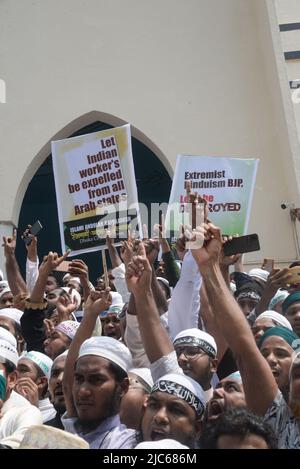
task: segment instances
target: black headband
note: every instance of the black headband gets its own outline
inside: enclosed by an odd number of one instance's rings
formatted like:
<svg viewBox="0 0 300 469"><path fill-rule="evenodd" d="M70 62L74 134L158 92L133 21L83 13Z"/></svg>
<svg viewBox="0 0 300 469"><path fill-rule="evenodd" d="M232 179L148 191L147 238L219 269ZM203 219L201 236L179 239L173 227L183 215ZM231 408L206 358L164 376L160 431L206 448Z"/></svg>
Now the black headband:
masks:
<svg viewBox="0 0 300 469"><path fill-rule="evenodd" d="M152 388L151 393L158 391L170 394L175 396L183 400L189 404L195 411L197 415L201 417L204 411L204 406L200 399L191 391L187 388L181 384L166 380L159 380Z"/></svg>
<svg viewBox="0 0 300 469"><path fill-rule="evenodd" d="M206 341L198 337L188 336L184 337L181 337L175 340L174 344L173 342L174 348L175 348L180 345L184 345L197 346L201 348L206 354L213 358L217 357L216 356L216 351L214 347Z"/></svg>

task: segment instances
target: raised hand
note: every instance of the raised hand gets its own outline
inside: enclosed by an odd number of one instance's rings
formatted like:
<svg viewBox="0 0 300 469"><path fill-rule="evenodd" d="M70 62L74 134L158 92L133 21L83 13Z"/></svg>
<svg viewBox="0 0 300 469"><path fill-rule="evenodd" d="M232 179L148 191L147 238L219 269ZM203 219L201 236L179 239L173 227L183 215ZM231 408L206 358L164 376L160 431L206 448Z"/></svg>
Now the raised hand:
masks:
<svg viewBox="0 0 300 469"><path fill-rule="evenodd" d="M133 255L131 261L127 264L126 269L126 274L125 276L127 284L128 290L134 294L142 294L151 288L152 268L148 259L144 243L140 242L137 248L136 255Z"/></svg>
<svg viewBox="0 0 300 469"><path fill-rule="evenodd" d="M68 271L72 276L79 277L80 279L84 279L88 281L89 278L89 274L88 267L83 260L79 259L75 259L70 262L69 266Z"/></svg>
<svg viewBox="0 0 300 469"><path fill-rule="evenodd" d="M73 300L72 301L71 293L71 289L69 295L64 295L60 296L56 304L56 307L58 315L59 322L65 321L70 319L70 315L76 310L79 305Z"/></svg>
<svg viewBox="0 0 300 469"><path fill-rule="evenodd" d="M27 225L27 229L25 230L21 236L22 239L28 238L31 239L30 245L25 243L25 246L27 250L28 259L32 261L32 262L36 262L37 258L37 237L30 233L31 225Z"/></svg>
<svg viewBox="0 0 300 469"><path fill-rule="evenodd" d="M60 256L55 252L50 251L47 256L45 256L39 270L41 272L47 272L49 273L56 269L63 261L67 258L70 251L68 251L62 256Z"/></svg>
<svg viewBox="0 0 300 469"><path fill-rule="evenodd" d="M202 244L202 247L196 248L191 249L192 254L199 266L212 265L219 262L222 246L222 241L220 228L216 227L212 223L208 223L194 230L194 245L198 244Z"/></svg>
<svg viewBox="0 0 300 469"><path fill-rule="evenodd" d="M91 292L85 304L84 310L85 314L88 314L97 316L102 312L108 310L111 305L112 301L112 298L110 292L110 288L106 288L105 290L101 291L91 291Z"/></svg>
<svg viewBox="0 0 300 469"><path fill-rule="evenodd" d="M4 247L4 253L6 257L13 256L14 256L16 247L16 241L17 231L14 227L13 232L13 233L11 237L8 237L4 236L3 238L3 242L2 246Z"/></svg>

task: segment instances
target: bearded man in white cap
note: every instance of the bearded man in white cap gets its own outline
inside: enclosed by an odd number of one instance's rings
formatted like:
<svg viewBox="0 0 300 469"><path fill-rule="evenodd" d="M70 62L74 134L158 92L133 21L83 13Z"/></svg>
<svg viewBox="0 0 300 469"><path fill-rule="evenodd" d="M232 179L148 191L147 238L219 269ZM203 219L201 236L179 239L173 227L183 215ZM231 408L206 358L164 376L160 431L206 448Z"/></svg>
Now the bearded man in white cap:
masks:
<svg viewBox="0 0 300 469"><path fill-rule="evenodd" d="M40 409L44 423L54 418L56 414L56 412L47 395L48 391L48 384L50 377L50 372L53 362L47 355L34 351L27 352L19 358L17 367L18 379L16 385L15 390L29 401L33 405L34 405Z"/></svg>
<svg viewBox="0 0 300 469"><path fill-rule="evenodd" d="M203 391L200 385L191 378L182 374L167 374L157 380L152 389L146 404L146 407L142 422L142 432L144 441L156 441L166 439L172 439L191 448L197 448L202 426L201 421L204 413L205 405Z"/></svg>
<svg viewBox="0 0 300 469"><path fill-rule="evenodd" d="M121 399L127 391L129 386L128 371L132 366L131 355L127 347L115 339L108 337L91 337L99 313L106 310L111 301L109 290L102 292L92 292L86 302L84 317L72 342L67 357L63 380L63 388L65 397L67 412L62 419L65 429L72 433L76 433L87 441L92 449L109 449L132 448L137 445L137 433L133 430L128 429L120 423L119 412Z"/></svg>
<svg viewBox="0 0 300 469"><path fill-rule="evenodd" d="M12 334L3 328L0 328L0 407L1 411L0 418L0 444L5 447L14 448L18 448L23 438L25 431L32 425L38 425L42 423L42 417L40 412L36 407L31 405L27 400L13 391L17 378L16 366L19 358L16 347L16 341Z"/></svg>

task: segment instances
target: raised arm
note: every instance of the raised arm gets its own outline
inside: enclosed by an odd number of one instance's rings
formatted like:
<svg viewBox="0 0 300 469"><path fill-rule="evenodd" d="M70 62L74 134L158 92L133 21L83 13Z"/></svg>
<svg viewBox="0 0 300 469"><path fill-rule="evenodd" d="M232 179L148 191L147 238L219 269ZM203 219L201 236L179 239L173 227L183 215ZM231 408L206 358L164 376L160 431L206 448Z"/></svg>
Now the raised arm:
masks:
<svg viewBox="0 0 300 469"><path fill-rule="evenodd" d="M47 256L45 256L44 260L40 267L39 271L39 275L30 297L30 301L33 303L43 303L44 298L44 294L48 276L49 276L52 271L68 256L68 252L61 256L60 256L55 252L50 251Z"/></svg>
<svg viewBox="0 0 300 469"><path fill-rule="evenodd" d="M129 291L133 294L137 313L140 331L146 353L151 364L152 363L175 350L165 329L160 321L159 314L153 295L151 287L152 269L148 259L147 258L144 244L141 241L138 246L137 255L132 257L132 261L127 264L126 275L126 279Z"/></svg>
<svg viewBox="0 0 300 469"><path fill-rule="evenodd" d="M15 256L16 242L17 231L14 228L12 237L3 237L4 252L6 260L6 267L7 277L8 283L13 295L16 295L27 291L27 287L25 282L20 272L18 263Z"/></svg>
<svg viewBox="0 0 300 469"><path fill-rule="evenodd" d="M74 259L69 265L69 273L75 277L79 277L80 281L83 291L83 296L85 302L89 296L91 292L91 288L89 280L89 276L88 267L81 259Z"/></svg>
<svg viewBox="0 0 300 469"><path fill-rule="evenodd" d="M262 295L261 299L255 309L255 314L257 316L267 310L268 310L269 303L279 288L286 286L290 277L289 268L285 268L281 270L279 269L273 269L268 277L265 288Z"/></svg>
<svg viewBox="0 0 300 469"><path fill-rule="evenodd" d="M114 244L114 240L108 235L107 234L106 241L106 245L108 249L111 262L112 266L112 268L115 268L121 265L122 263L122 261Z"/></svg>
<svg viewBox="0 0 300 469"><path fill-rule="evenodd" d="M198 231L200 237L205 238L202 248L192 249L192 253L198 265L200 271L203 277L208 299L216 319L219 328L222 332L229 346L235 354L243 382L247 405L251 410L260 415L264 415L267 409L269 408L275 397L278 389L270 368L267 362L259 352L248 324L239 307L229 291L220 270L219 261L222 245L220 230L211 224L208 224Z"/></svg>

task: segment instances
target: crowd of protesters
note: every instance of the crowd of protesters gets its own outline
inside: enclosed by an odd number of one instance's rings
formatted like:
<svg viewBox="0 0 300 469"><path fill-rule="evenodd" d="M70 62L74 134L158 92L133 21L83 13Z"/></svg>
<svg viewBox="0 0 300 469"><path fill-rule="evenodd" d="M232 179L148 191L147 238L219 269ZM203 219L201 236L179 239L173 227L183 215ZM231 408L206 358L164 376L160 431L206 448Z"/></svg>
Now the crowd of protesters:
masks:
<svg viewBox="0 0 300 469"><path fill-rule="evenodd" d="M266 270L258 267L245 273L241 255L225 256L223 248L226 241L219 228L210 223L206 207L204 222L194 230L186 230L178 240L175 248L171 247L160 226L157 238L138 239L131 235L117 248L109 233L106 242L112 269L93 285L89 278L88 266L80 259L71 260L62 280L58 280L57 270L67 257L50 251L39 263L37 238L25 231L31 242L27 245L26 280L22 276L15 256L16 233L3 239L6 274L1 273L0 290L0 444L2 448L78 448L89 449L178 448L202 449L243 448L275 449L300 448L300 284L289 284L291 276L289 268ZM202 206L203 199L194 196L193 203L197 211ZM195 248L186 249L186 241L200 241Z"/></svg>

